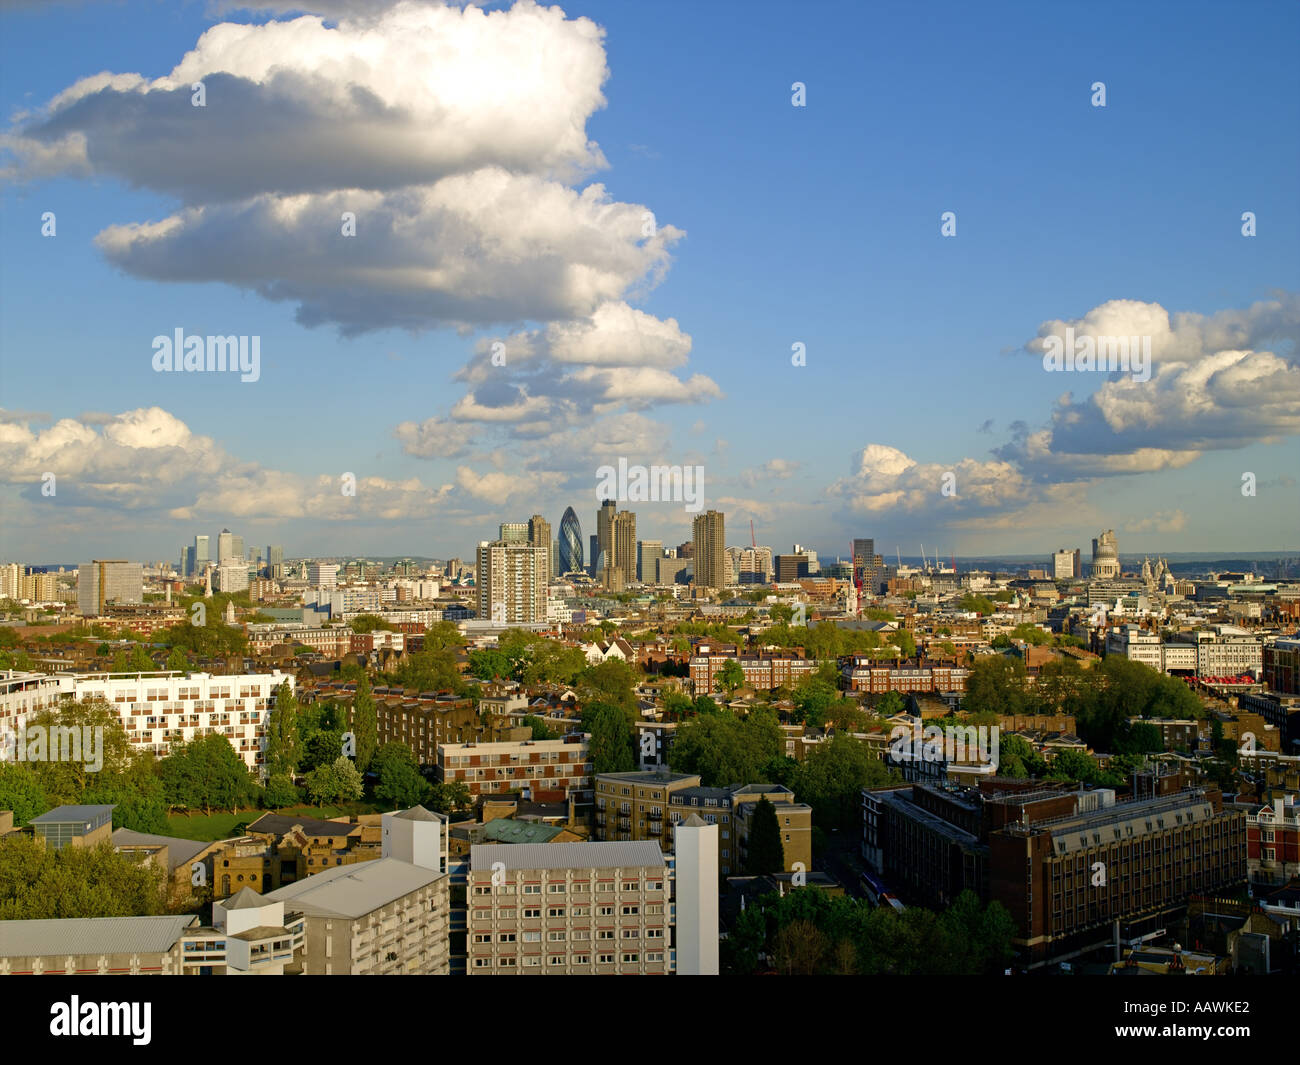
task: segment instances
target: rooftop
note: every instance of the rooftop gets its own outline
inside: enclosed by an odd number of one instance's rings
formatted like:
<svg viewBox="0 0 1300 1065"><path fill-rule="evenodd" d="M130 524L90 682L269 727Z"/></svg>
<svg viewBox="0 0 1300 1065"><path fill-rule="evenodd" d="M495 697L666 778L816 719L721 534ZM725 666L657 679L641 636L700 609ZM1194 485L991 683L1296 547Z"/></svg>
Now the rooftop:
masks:
<svg viewBox="0 0 1300 1065"><path fill-rule="evenodd" d="M261 896L266 901L294 902L293 908L310 916L336 916L356 919L438 880L445 874L391 858L381 858L326 870Z"/></svg>
<svg viewBox="0 0 1300 1065"><path fill-rule="evenodd" d="M0 957L29 956L64 957L71 955L91 955L163 953L170 950L187 929L198 925L197 915L176 915L0 921Z"/></svg>

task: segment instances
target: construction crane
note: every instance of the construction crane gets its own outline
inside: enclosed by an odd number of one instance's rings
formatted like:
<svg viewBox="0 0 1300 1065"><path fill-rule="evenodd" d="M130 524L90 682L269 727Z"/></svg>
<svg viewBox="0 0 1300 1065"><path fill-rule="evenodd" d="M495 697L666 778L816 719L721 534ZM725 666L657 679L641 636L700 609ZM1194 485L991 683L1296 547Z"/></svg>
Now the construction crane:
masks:
<svg viewBox="0 0 1300 1065"><path fill-rule="evenodd" d="M750 521L751 531L751 543L752 547L756 552L757 548L756 539L755 537L753 521L751 517Z"/></svg>

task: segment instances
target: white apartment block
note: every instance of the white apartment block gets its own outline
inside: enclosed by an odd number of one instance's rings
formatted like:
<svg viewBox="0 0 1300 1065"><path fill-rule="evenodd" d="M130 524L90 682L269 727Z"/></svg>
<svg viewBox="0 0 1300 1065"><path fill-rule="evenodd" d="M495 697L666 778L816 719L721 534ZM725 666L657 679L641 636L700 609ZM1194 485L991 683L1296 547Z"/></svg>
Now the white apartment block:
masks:
<svg viewBox="0 0 1300 1065"><path fill-rule="evenodd" d="M467 901L467 974L472 975L640 975L672 973L675 964L673 950L672 857L666 859L654 841L492 845L471 846Z"/></svg>
<svg viewBox="0 0 1300 1065"><path fill-rule="evenodd" d="M495 542L481 541L477 549L476 589L478 619L499 624L538 623L547 621L547 579L549 571L549 546L533 545L525 541L500 540Z"/></svg>
<svg viewBox="0 0 1300 1065"><path fill-rule="evenodd" d="M17 734L26 724L28 715L58 706L61 693L67 690L60 675L7 670L0 672L0 755L5 751L3 737Z"/></svg>
<svg viewBox="0 0 1300 1065"><path fill-rule="evenodd" d="M340 567L336 564L312 563L307 566L307 576L308 584L315 587L334 588L337 584L337 575Z"/></svg>
<svg viewBox="0 0 1300 1065"><path fill-rule="evenodd" d="M473 796L542 790L560 790L566 792L591 788L593 767L588 754L589 734L552 740L476 743L439 744L437 754L439 779L444 782L458 781L465 784Z"/></svg>
<svg viewBox="0 0 1300 1065"><path fill-rule="evenodd" d="M249 588L248 566L247 562L241 559L232 559L221 563L216 567L215 576L215 590L219 592L230 593L245 591Z"/></svg>
<svg viewBox="0 0 1300 1065"><path fill-rule="evenodd" d="M216 676L204 673L93 674L74 678L74 696L78 700L99 696L118 710L132 746L165 756L174 740L188 741L213 731L226 737L250 769L256 772L263 763L266 729L276 689L287 681L292 691L295 683L293 675L276 670L271 673Z"/></svg>

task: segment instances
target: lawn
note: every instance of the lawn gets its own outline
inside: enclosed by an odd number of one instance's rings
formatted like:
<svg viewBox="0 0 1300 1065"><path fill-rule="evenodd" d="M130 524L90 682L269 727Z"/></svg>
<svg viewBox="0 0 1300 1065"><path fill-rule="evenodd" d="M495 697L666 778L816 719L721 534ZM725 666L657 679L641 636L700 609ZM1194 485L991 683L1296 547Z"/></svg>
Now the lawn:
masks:
<svg viewBox="0 0 1300 1065"><path fill-rule="evenodd" d="M228 811L214 811L210 816L201 813L185 814L173 814L168 816L168 834L175 837L200 841L212 841L233 837L236 824L251 823L268 811L256 808L248 808L235 813ZM318 819L326 819L354 814L382 812L382 808L377 804L361 802L333 806L329 805L319 808L312 806L297 806L275 811L290 816L300 816Z"/></svg>

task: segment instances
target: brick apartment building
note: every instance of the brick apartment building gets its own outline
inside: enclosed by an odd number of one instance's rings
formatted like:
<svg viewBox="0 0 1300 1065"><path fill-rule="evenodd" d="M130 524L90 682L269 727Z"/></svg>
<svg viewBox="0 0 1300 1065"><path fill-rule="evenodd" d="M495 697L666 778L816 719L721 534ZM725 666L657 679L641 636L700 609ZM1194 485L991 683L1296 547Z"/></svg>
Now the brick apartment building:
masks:
<svg viewBox="0 0 1300 1065"><path fill-rule="evenodd" d="M592 764L589 760L588 746L589 736L575 733L561 739L539 741L527 740L480 743L443 743L438 746L437 761L439 781L462 781L473 796L521 792L527 788L531 793L557 791L566 794L591 789Z"/></svg>
<svg viewBox="0 0 1300 1065"><path fill-rule="evenodd" d="M888 692L915 693L965 692L969 671L963 667L948 665L915 666L899 667L883 665L877 660L864 656L853 656L850 662L841 669L844 686L852 693L884 694Z"/></svg>
<svg viewBox="0 0 1300 1065"><path fill-rule="evenodd" d="M815 673L819 663L815 660L789 655L744 656L733 653L714 653L709 647L701 645L689 663L690 677L695 694L708 694L715 690L716 677L727 661L738 661L745 676L744 686L758 690L770 690L782 686L791 687L802 677Z"/></svg>
<svg viewBox="0 0 1300 1065"><path fill-rule="evenodd" d="M963 889L1006 906L1016 924L1015 944L1025 962L1036 966L1108 943L1117 920L1124 929L1165 920L1185 906L1190 895L1226 891L1245 881L1247 869L1246 817L1242 811L1224 805L1218 790L1184 787L1183 777L1139 779L1139 799L1116 803L1114 790L1043 786L1013 781L985 781L977 790L921 785L864 793L863 858L899 893L931 906L948 906Z"/></svg>
<svg viewBox="0 0 1300 1065"><path fill-rule="evenodd" d="M719 871L724 877L743 874L753 811L761 797L765 797L775 806L784 852L783 870L790 872L797 861L807 870L812 869L811 840L811 806L796 802L793 793L782 785L756 784L717 788L702 787L699 775L674 773L666 771L599 774L595 779L595 819L594 838L601 840L656 841L666 853L675 850L674 829L695 813L706 823L719 825Z"/></svg>

